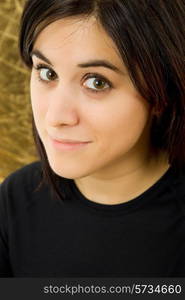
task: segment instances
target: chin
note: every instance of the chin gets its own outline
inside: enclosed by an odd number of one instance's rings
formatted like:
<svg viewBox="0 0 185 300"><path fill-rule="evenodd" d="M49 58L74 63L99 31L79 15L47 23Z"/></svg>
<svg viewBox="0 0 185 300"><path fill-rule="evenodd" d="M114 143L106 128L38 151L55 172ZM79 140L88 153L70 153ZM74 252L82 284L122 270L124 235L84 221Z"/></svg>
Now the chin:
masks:
<svg viewBox="0 0 185 300"><path fill-rule="evenodd" d="M64 163L63 168L61 163L61 165L55 161L49 161L48 159L49 163L49 164L54 173L61 177L69 179L76 179L84 177L89 175L89 172L81 167L79 166L75 166L77 167L70 165L72 166L66 166Z"/></svg>

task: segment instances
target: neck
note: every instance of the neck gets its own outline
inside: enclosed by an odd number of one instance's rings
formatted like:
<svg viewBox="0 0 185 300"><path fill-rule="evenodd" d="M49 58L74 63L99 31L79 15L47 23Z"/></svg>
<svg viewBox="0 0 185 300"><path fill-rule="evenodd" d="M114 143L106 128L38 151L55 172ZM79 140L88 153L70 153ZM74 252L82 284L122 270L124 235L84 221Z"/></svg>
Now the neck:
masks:
<svg viewBox="0 0 185 300"><path fill-rule="evenodd" d="M148 158L143 161L136 164L119 168L116 172L105 173L105 176L101 175L104 173L97 173L86 177L80 178L74 180L76 185L83 195L88 199L95 202L105 204L117 204L121 203L126 202L140 195L158 181L163 174L168 170L169 166L167 158L165 154L161 153L158 157L154 159L153 157Z"/></svg>

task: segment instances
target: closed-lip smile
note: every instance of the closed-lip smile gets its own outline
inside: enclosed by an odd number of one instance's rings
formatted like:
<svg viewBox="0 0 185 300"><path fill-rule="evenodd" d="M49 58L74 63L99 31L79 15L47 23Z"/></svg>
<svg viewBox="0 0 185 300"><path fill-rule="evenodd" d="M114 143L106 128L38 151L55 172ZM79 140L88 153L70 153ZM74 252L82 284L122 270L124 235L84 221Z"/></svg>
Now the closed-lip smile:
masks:
<svg viewBox="0 0 185 300"><path fill-rule="evenodd" d="M63 139L59 138L49 135L49 136L54 147L55 148L59 150L75 150L80 148L92 142L89 141L87 142L77 140L67 139Z"/></svg>
<svg viewBox="0 0 185 300"><path fill-rule="evenodd" d="M50 136L50 137L53 141L65 144L76 144L89 143L89 141L84 141L86 142L82 141L69 139L65 139L57 138Z"/></svg>
<svg viewBox="0 0 185 300"><path fill-rule="evenodd" d="M79 150L87 146L87 145L92 142L83 142L78 140L62 139L54 138L50 136L51 141L54 148L59 151L74 151Z"/></svg>

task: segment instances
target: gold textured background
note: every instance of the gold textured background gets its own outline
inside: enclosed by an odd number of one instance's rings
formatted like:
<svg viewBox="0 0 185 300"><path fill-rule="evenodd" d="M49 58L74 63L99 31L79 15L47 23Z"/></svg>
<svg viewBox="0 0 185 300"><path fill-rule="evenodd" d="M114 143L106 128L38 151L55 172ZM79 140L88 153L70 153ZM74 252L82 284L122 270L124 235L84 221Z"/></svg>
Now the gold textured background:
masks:
<svg viewBox="0 0 185 300"><path fill-rule="evenodd" d="M25 0L1 0L0 3L0 78L0 182L2 182L5 177L15 170L24 165L33 161L37 160L36 153L31 130L31 109L29 93L29 70L24 67L19 57L18 50L18 39L19 21Z"/></svg>

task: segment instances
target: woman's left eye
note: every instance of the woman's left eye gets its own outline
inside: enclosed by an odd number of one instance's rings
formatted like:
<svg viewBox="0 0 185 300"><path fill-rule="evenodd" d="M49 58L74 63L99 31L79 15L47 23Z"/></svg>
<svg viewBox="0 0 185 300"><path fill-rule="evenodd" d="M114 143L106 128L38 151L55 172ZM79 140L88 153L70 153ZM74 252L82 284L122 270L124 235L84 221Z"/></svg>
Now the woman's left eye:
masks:
<svg viewBox="0 0 185 300"><path fill-rule="evenodd" d="M84 86L91 90L93 91L91 92L102 92L110 88L111 86L111 84L104 79L100 77L96 76L92 76L88 78L87 78L85 82Z"/></svg>

